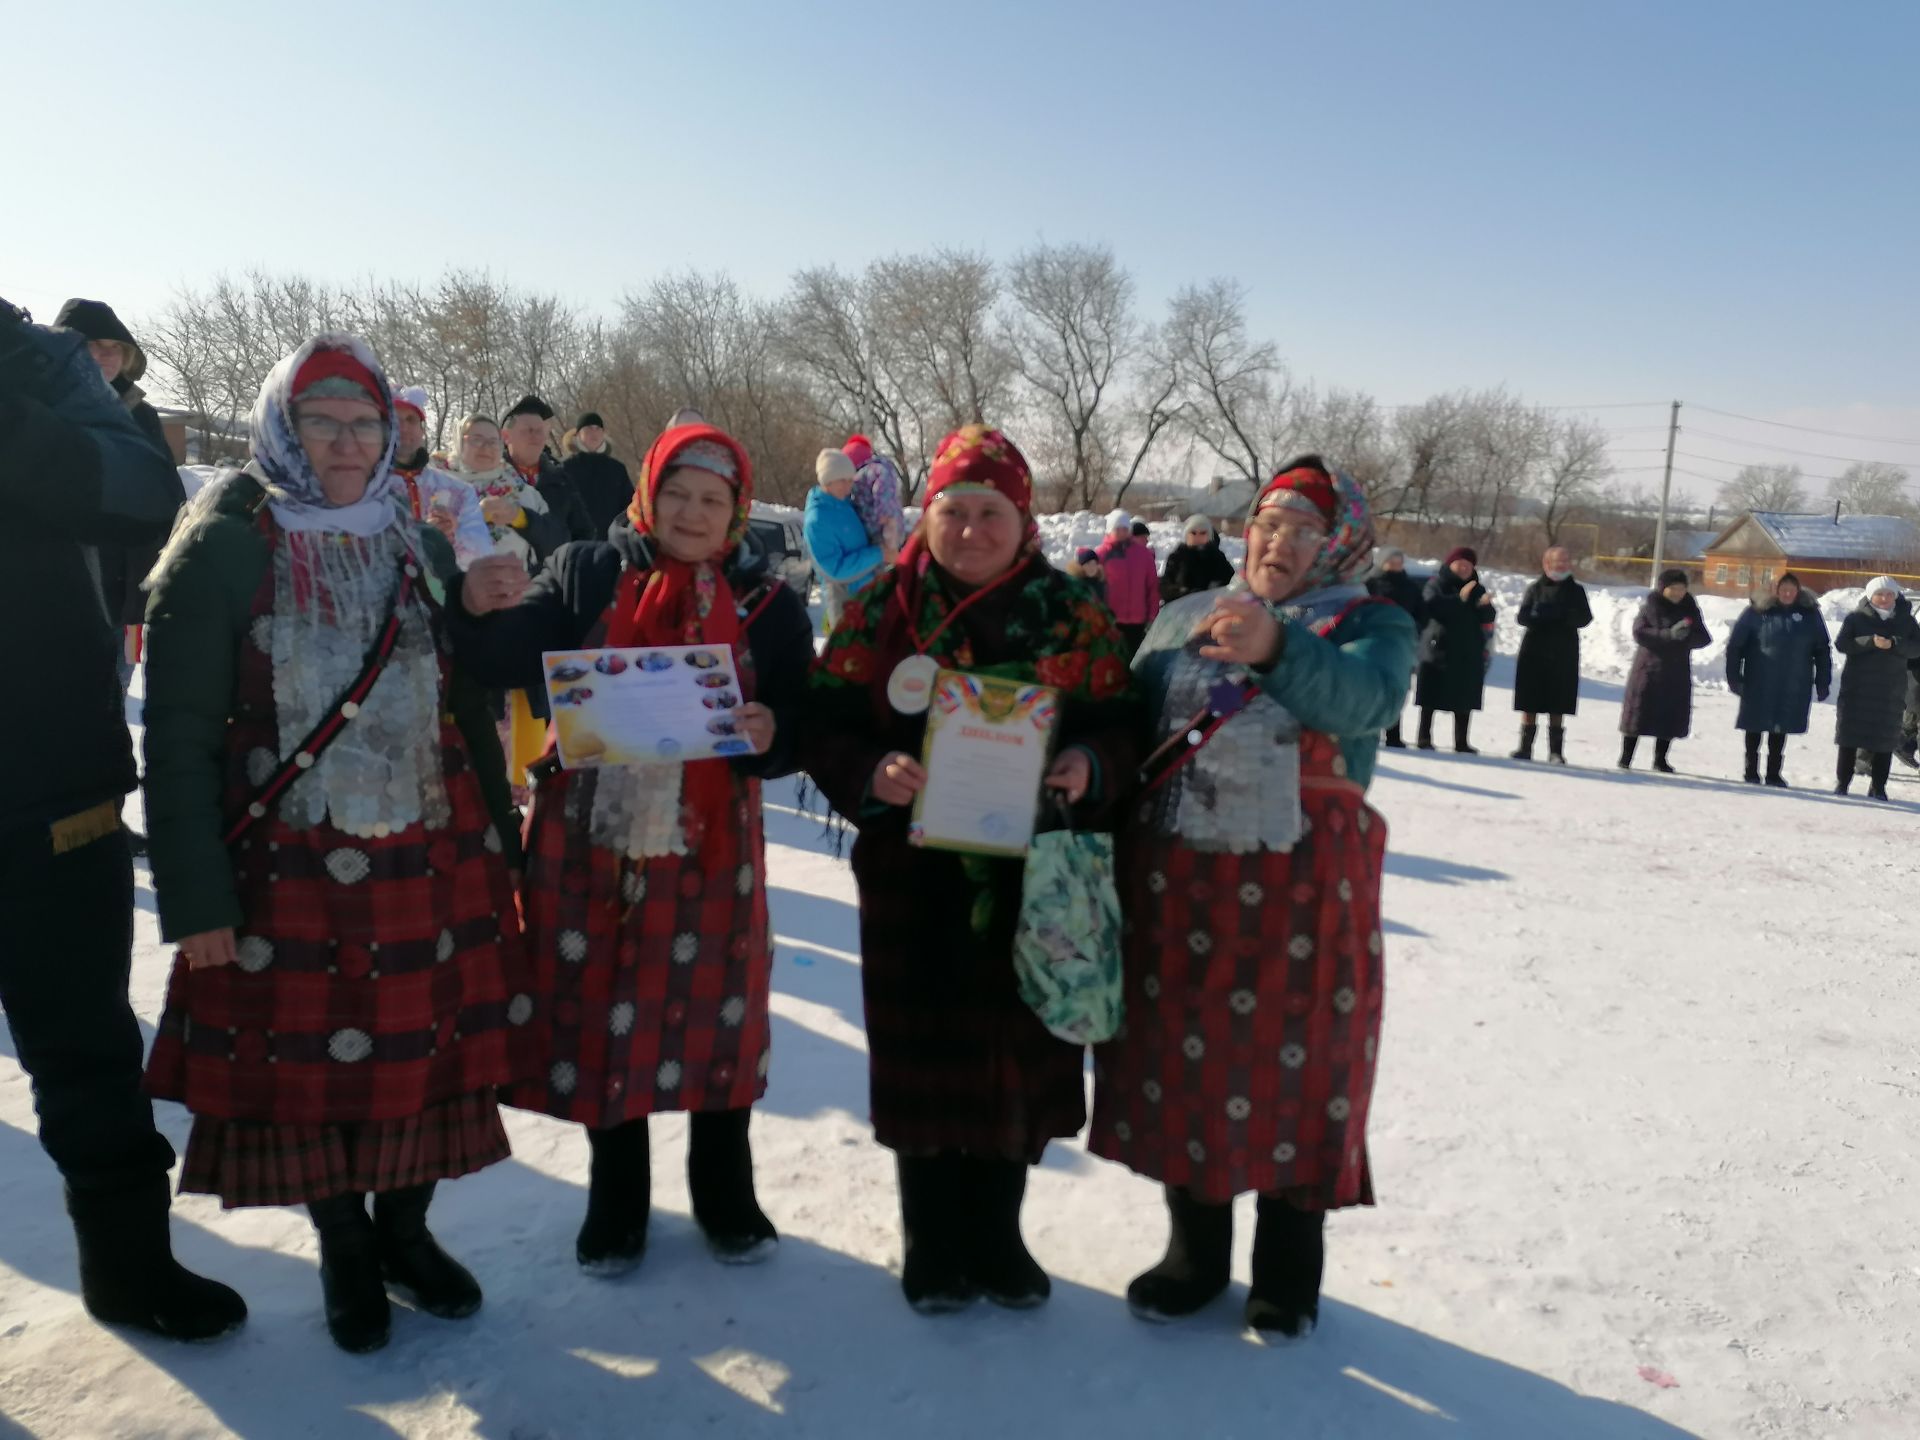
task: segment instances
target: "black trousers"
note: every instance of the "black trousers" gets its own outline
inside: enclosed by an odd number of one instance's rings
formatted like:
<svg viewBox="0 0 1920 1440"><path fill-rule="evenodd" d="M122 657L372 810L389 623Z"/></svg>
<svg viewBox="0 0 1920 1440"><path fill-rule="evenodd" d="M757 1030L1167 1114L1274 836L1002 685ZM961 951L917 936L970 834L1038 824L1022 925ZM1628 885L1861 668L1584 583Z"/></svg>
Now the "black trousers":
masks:
<svg viewBox="0 0 1920 1440"><path fill-rule="evenodd" d="M1837 776L1842 785L1849 784L1854 775L1857 760L1864 758L1870 763L1870 790L1884 791L1890 776L1892 757L1891 752L1863 752L1854 747L1841 746L1838 750Z"/></svg>
<svg viewBox="0 0 1920 1440"><path fill-rule="evenodd" d="M133 881L128 836L120 829L56 855L48 826L0 831L0 998L19 1062L32 1081L42 1144L72 1189L112 1190L136 1185L168 1172L173 1149L155 1128L150 1102L142 1088L144 1042L128 998L132 933Z"/></svg>

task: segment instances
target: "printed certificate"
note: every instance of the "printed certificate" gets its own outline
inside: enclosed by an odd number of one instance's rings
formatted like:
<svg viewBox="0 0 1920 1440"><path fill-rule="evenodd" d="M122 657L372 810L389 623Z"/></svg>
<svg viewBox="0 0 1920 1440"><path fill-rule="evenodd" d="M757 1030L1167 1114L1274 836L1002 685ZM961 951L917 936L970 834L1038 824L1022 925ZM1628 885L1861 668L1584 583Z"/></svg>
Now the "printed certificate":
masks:
<svg viewBox="0 0 1920 1440"><path fill-rule="evenodd" d="M580 650L543 653L542 660L562 764L569 769L670 763L751 754L752 744L740 734L734 713L744 700L731 653L724 645Z"/></svg>
<svg viewBox="0 0 1920 1440"><path fill-rule="evenodd" d="M923 756L929 779L915 803L909 834L913 843L931 848L995 856L1024 856L1031 842L1058 712L1058 694L1048 687L942 670L934 683Z"/></svg>

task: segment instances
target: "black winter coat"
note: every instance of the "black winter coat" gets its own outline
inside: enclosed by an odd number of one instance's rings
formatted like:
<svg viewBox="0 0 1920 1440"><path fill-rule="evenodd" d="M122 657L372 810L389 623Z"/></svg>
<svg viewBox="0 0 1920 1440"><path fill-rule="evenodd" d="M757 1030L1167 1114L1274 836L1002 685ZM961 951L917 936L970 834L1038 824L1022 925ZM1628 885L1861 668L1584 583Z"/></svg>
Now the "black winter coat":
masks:
<svg viewBox="0 0 1920 1440"><path fill-rule="evenodd" d="M1412 576L1403 571L1378 571L1364 582L1370 594L1389 600L1408 614L1418 632L1424 627L1428 619L1422 584Z"/></svg>
<svg viewBox="0 0 1920 1440"><path fill-rule="evenodd" d="M612 601L623 570L652 568L651 543L629 528L616 531L609 540L565 545L554 554L517 607L475 619L461 605L457 582L450 590L446 610L455 659L483 684L543 691L542 651L576 649ZM727 578L737 602L753 611L762 597L768 601L746 633L754 670L753 699L773 709L776 735L767 754L731 759L735 771L760 778L778 778L797 769L798 742L814 651L812 623L802 600L770 574L764 559L743 545L727 568Z"/></svg>
<svg viewBox="0 0 1920 1440"><path fill-rule="evenodd" d="M1891 616L1883 618L1866 597L1843 622L1834 647L1846 659L1839 686L1836 744L1875 753L1890 753L1901 744L1908 661L1920 656L1920 631L1908 600L1900 597ZM1876 635L1894 642L1884 651L1873 644Z"/></svg>
<svg viewBox="0 0 1920 1440"><path fill-rule="evenodd" d="M599 452L578 452L567 459L561 467L576 489L592 525L591 539L605 539L616 520L626 513L634 492L634 483L627 467L607 450Z"/></svg>
<svg viewBox="0 0 1920 1440"><path fill-rule="evenodd" d="M157 539L144 544L100 546L101 591L110 616L117 616L121 625L138 625L144 623L147 595L139 588L157 561L165 533ZM143 392L122 377L112 384L141 433L172 463L172 452L157 412L143 399Z"/></svg>
<svg viewBox="0 0 1920 1440"><path fill-rule="evenodd" d="M1710 645L1710 637L1695 596L1689 594L1677 606L1657 590L1649 595L1634 620L1633 635L1638 647L1628 680L1620 724L1620 733L1668 740L1685 738L1690 730L1692 685L1690 652Z"/></svg>
<svg viewBox="0 0 1920 1440"><path fill-rule="evenodd" d="M572 478L550 453L543 451L532 483L546 501L550 511L563 525L568 539L580 541L605 539L606 527L595 530L590 514Z"/></svg>
<svg viewBox="0 0 1920 1440"><path fill-rule="evenodd" d="M1813 597L1803 590L1793 606L1785 606L1771 594L1754 603L1736 622L1728 642L1726 663L1729 688L1741 699L1736 725L1741 731L1804 734L1807 730L1814 691L1824 699L1830 690L1832 657L1830 634Z"/></svg>
<svg viewBox="0 0 1920 1440"><path fill-rule="evenodd" d="M1219 539L1216 535L1203 546L1191 546L1183 543L1176 547L1165 563L1158 583L1162 603L1170 603L1191 594L1231 586L1235 578L1234 566L1222 551Z"/></svg>
<svg viewBox="0 0 1920 1440"><path fill-rule="evenodd" d="M116 667L121 641L119 617L105 612L97 551L102 546L148 546L163 540L185 495L170 457L154 449L99 372L80 333L37 326L0 301L0 509L9 519L0 530L0 610L11 622L0 630L0 673L10 677L8 703L0 705L0 752L12 761L8 783L0 792L0 830L47 824L125 795L135 784L134 759Z"/></svg>
<svg viewBox="0 0 1920 1440"><path fill-rule="evenodd" d="M1531 583L1516 614L1523 633L1519 648L1514 687L1514 707L1518 712L1556 716L1572 715L1578 710L1580 646L1579 631L1592 623L1593 617L1585 587L1572 577L1558 582L1543 575Z"/></svg>
<svg viewBox="0 0 1920 1440"><path fill-rule="evenodd" d="M1422 636L1415 699L1418 707L1464 714L1481 708L1495 610L1483 587L1476 589L1471 601L1462 601L1461 591L1466 582L1444 569L1428 581L1422 596L1428 619ZM1480 585L1477 570L1471 582Z"/></svg>

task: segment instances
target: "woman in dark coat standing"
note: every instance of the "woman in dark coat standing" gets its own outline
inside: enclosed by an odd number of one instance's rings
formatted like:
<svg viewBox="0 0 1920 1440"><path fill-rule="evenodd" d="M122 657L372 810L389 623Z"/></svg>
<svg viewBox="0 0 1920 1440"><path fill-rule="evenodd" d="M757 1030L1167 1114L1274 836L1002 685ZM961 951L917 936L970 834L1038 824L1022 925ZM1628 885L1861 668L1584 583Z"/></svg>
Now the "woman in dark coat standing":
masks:
<svg viewBox="0 0 1920 1440"><path fill-rule="evenodd" d="M733 652L745 701L731 712L752 753L669 766L562 767L553 748L536 765L522 901L534 984L513 1019L528 1035L531 1075L501 1093L507 1103L584 1125L592 1155L586 1215L576 1241L576 1260L587 1273L605 1278L632 1270L643 1255L650 1213L650 1114L689 1112L688 1181L694 1216L717 1260L738 1265L768 1258L778 1236L756 1199L749 1136L752 1105L765 1093L769 1066L771 945L760 783L792 772L813 644L806 608L744 543L753 491L751 462L739 443L711 425L670 428L649 448L624 526L611 526L608 540L563 545L516 606L467 583L452 634L457 653L489 684L544 686L543 651L706 644Z"/></svg>
<svg viewBox="0 0 1920 1440"><path fill-rule="evenodd" d="M1478 754L1469 742L1470 715L1482 705L1484 682L1495 617L1494 607L1478 577L1476 551L1459 546L1447 555L1442 570L1428 581L1423 595L1428 617L1421 645L1415 700L1421 711L1419 749L1433 751L1432 728L1435 710L1451 711L1455 718L1455 752L1462 754Z"/></svg>
<svg viewBox="0 0 1920 1440"><path fill-rule="evenodd" d="M1656 739L1653 769L1664 774L1675 773L1667 760L1671 742L1689 735L1691 711L1691 651L1706 647L1711 640L1697 602L1689 592L1686 572L1675 567L1661 572L1660 587L1649 595L1634 620L1633 633L1638 649L1630 672L1620 725L1624 737L1618 768L1630 770L1639 737L1646 735Z"/></svg>
<svg viewBox="0 0 1920 1440"><path fill-rule="evenodd" d="M1580 630L1591 624L1593 616L1584 586L1572 577L1572 555L1565 547L1555 546L1544 552L1541 575L1526 590L1517 617L1523 632L1515 675L1514 706L1523 715L1519 746L1510 758L1531 761L1537 733L1537 715L1549 716L1549 759L1564 765L1564 718L1577 711L1579 684Z"/></svg>
<svg viewBox="0 0 1920 1440"><path fill-rule="evenodd" d="M1729 687L1741 702L1736 724L1745 734L1745 782L1760 785L1759 750L1763 734L1767 745L1766 786L1787 789L1782 772L1786 736L1807 733L1813 693L1823 702L1829 696L1832 658L1829 633L1814 598L1802 589L1792 571L1781 576L1772 593L1753 602L1734 627L1728 642L1726 661Z"/></svg>
<svg viewBox="0 0 1920 1440"><path fill-rule="evenodd" d="M1364 583L1370 594L1390 601L1405 612L1411 619L1417 634L1426 625L1427 613L1421 584L1407 573L1405 552L1397 547L1384 547L1376 553L1374 570ZM1382 744L1386 748L1401 749L1405 747L1398 718L1384 733Z"/></svg>
<svg viewBox="0 0 1920 1440"><path fill-rule="evenodd" d="M901 1286L913 1309L930 1314L958 1309L980 1296L1010 1308L1040 1305L1051 1286L1020 1237L1020 1211L1028 1174L1051 1139L1075 1135L1086 1121L1082 1047L1055 1038L1020 998L1012 956L1024 874L1023 863L922 848L909 841L910 807L928 777L920 764L927 692L891 683L932 661L946 668L1052 686L1060 692L1059 752L1045 782L1093 828L1112 827L1112 810L1140 758L1142 716L1131 702L1125 645L1114 618L1085 585L1053 569L1039 549L1028 465L1004 435L975 424L942 440L927 481L925 519L891 571L847 605L814 671L804 747L807 768L837 813L859 831L850 857L860 896L862 974L875 1136L897 1155L905 1246Z"/></svg>
<svg viewBox="0 0 1920 1440"><path fill-rule="evenodd" d="M1901 742L1908 660L1920 656L1920 631L1910 605L1890 576L1871 580L1858 607L1843 622L1834 648L1847 659L1840 682L1836 736L1838 748L1836 795L1848 795L1857 758L1865 751L1871 758L1870 799L1885 801L1892 754Z"/></svg>
<svg viewBox="0 0 1920 1440"><path fill-rule="evenodd" d="M1160 595L1163 603L1170 604L1191 594L1229 586L1235 582L1234 564L1223 553L1219 536L1211 520L1204 516L1194 515L1187 520L1182 543L1166 559L1159 582Z"/></svg>

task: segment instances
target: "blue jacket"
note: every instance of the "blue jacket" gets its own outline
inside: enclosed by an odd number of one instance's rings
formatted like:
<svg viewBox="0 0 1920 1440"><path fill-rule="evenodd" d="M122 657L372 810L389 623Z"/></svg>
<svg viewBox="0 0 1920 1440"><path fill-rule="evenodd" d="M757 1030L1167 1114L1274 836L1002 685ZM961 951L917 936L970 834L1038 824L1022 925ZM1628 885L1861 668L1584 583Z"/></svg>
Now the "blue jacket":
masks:
<svg viewBox="0 0 1920 1440"><path fill-rule="evenodd" d="M858 590L877 576L883 560L881 548L872 540L855 506L848 500L837 499L816 485L807 495L803 527L804 540L815 567L825 579Z"/></svg>
<svg viewBox="0 0 1920 1440"><path fill-rule="evenodd" d="M1398 721L1404 706L1417 656L1418 635L1408 613L1392 603L1359 605L1325 639L1295 619L1284 621L1285 641L1281 657L1272 670L1257 677L1268 694L1294 715L1303 727L1337 738L1350 778L1367 787L1374 771L1381 731ZM1204 592L1178 601L1161 612L1134 662L1135 674L1153 714L1164 704L1172 661L1220 595Z"/></svg>
<svg viewBox="0 0 1920 1440"><path fill-rule="evenodd" d="M1743 731L1803 734L1808 730L1811 699L1816 688L1824 699L1831 684L1832 653L1828 629L1812 596L1803 590L1795 606L1784 606L1771 594L1751 606L1736 622L1727 645L1726 662L1729 687L1741 700L1736 726Z"/></svg>

